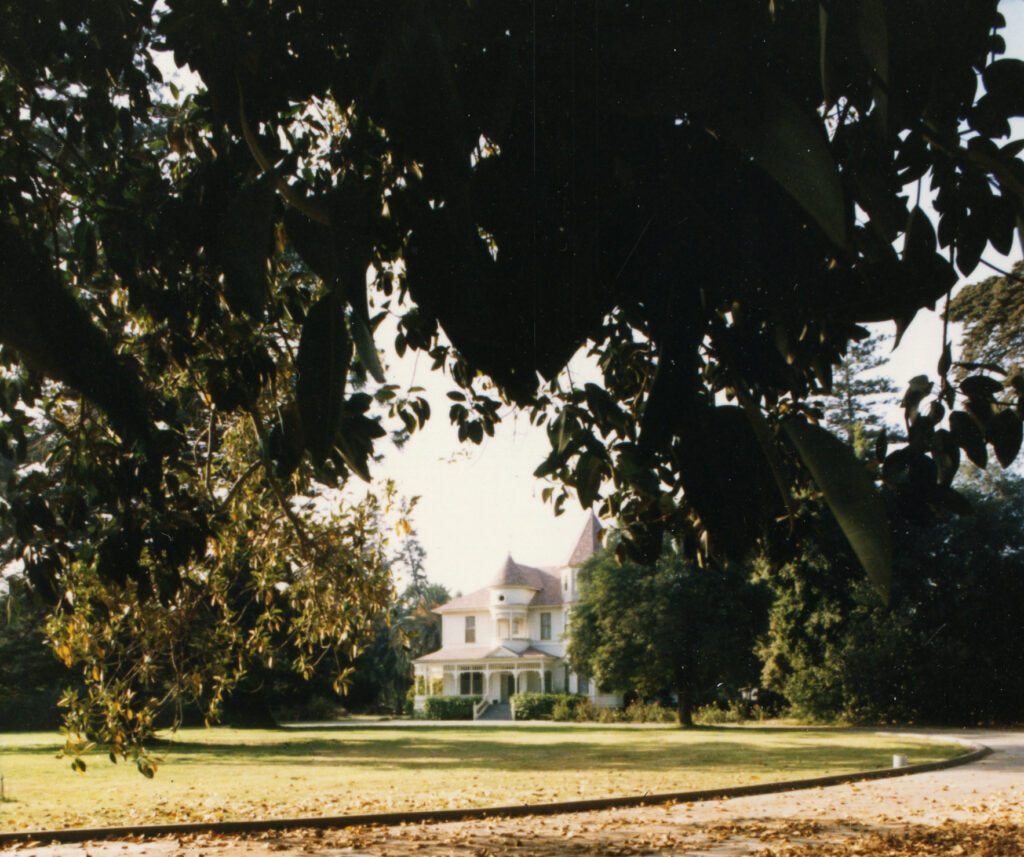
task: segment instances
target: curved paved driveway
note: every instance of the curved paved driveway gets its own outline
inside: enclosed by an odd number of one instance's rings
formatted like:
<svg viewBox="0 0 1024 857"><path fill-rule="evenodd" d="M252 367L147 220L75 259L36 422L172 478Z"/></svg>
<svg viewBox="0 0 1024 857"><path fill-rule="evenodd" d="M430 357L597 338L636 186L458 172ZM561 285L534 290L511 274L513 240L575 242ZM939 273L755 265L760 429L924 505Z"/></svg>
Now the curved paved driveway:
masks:
<svg viewBox="0 0 1024 857"><path fill-rule="evenodd" d="M1024 855L1024 732L967 731L934 733L989 745L995 751L981 762L937 772L825 788L693 804L544 817L336 831L268 834L258 838L195 836L140 843L117 842L20 848L23 854L35 857L215 857L362 857L411 857L415 854L438 854L456 857L554 857L562 855L685 855L720 857L766 852L773 855L829 853L1001 855Z"/></svg>

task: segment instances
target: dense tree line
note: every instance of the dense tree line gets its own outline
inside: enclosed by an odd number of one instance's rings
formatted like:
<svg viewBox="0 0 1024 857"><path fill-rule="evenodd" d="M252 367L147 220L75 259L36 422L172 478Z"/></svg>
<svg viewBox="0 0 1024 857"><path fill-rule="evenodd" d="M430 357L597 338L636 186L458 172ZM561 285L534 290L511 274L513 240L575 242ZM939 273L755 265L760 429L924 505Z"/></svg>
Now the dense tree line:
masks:
<svg viewBox="0 0 1024 857"><path fill-rule="evenodd" d="M762 558L757 575L771 587L774 601L770 611L770 629L758 649L764 663L763 684L785 696L798 715L826 721L838 718L859 722L917 722L950 724L1019 723L1024 715L1024 653L1019 644L1020 617L1024 614L1024 482L1006 478L990 493L964 488L975 509L971 515L944 517L927 525L905 520L897 522L906 551L897 556L891 604L887 607L865 583L840 535L825 521L817 521L804 556L774 569Z"/></svg>

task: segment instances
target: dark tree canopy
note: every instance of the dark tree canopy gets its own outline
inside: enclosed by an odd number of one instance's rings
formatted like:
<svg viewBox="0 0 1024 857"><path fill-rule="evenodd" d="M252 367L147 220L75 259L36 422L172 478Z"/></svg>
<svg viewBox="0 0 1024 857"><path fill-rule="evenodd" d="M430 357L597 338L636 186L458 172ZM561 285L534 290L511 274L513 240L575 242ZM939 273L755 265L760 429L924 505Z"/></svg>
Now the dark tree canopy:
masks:
<svg viewBox="0 0 1024 857"><path fill-rule="evenodd" d="M516 2L268 0L87 0L13 5L0 32L0 333L7 371L0 384L2 448L21 456L30 421L22 404L55 401L60 465L12 487L17 548L38 591L60 599L76 561L103 581L136 586L139 599L172 599L224 525L220 497L249 470L224 468L222 489L210 475L229 425L248 426L236 456L252 462L259 489L287 517L288 497L312 479L366 478L378 442L390 429L399 440L430 416L426 401L386 383L373 335L384 313L400 315L395 350L424 350L453 380L450 414L461 440L481 441L506 401L523 407L548 430L553 450L537 474L553 478L556 509L570 490L623 522L623 549L651 560L668 528L692 555L744 554L759 535L792 512L791 488L813 478L876 585L886 587L892 560L884 509L870 475L808 412L863 323L891 320L901 329L975 267L987 246L1008 251L1024 204L1024 168L1007 119L1024 113L1024 61L1004 58L996 0L633 2ZM950 354L938 342L939 384L921 379L905 396L908 442L880 453L879 479L904 503L921 510L957 503L950 485L962 450L977 459L990 444L1003 463L1017 456L1021 415L984 372L950 383ZM152 50L163 49L202 77L195 95L162 86ZM596 356L603 382L577 387L560 372L581 347ZM937 223L915 202L930 192Z"/></svg>

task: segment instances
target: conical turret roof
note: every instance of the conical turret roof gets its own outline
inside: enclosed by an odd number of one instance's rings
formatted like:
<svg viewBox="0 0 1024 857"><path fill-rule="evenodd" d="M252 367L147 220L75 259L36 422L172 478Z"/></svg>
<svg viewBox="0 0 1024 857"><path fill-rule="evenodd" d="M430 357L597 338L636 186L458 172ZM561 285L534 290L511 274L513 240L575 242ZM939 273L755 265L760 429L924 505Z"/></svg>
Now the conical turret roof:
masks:
<svg viewBox="0 0 1024 857"><path fill-rule="evenodd" d="M604 530L595 514L591 512L589 517L567 563L571 567L576 567L580 565L601 549L600 534Z"/></svg>
<svg viewBox="0 0 1024 857"><path fill-rule="evenodd" d="M540 570L515 563L510 553L505 562L489 585L491 587L525 587L539 590L543 588L542 574Z"/></svg>

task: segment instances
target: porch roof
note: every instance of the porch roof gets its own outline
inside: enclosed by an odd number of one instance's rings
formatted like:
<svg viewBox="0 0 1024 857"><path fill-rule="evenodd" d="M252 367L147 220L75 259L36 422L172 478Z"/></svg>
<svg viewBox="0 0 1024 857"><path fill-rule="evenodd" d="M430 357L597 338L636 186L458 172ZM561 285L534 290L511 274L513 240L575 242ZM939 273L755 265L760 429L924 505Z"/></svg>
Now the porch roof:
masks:
<svg viewBox="0 0 1024 857"><path fill-rule="evenodd" d="M516 652L504 646L494 648L487 646L465 646L444 648L416 659L413 663L465 663L471 661L496 660L506 661L511 660L559 660L558 656L530 647L521 652Z"/></svg>

